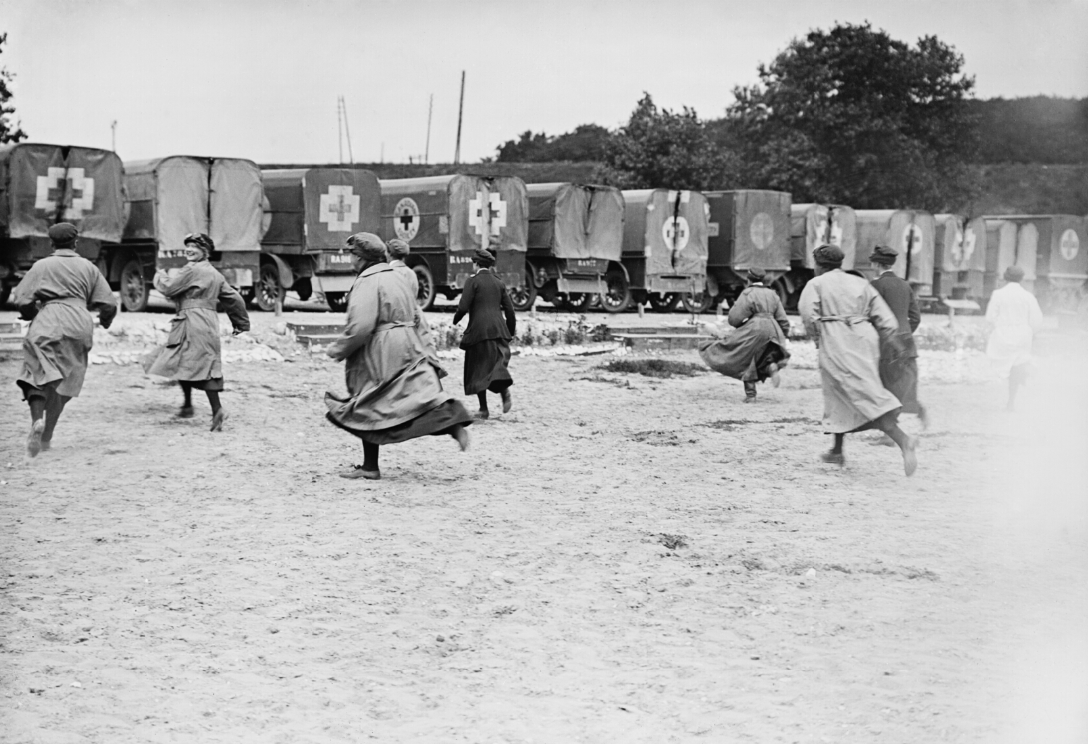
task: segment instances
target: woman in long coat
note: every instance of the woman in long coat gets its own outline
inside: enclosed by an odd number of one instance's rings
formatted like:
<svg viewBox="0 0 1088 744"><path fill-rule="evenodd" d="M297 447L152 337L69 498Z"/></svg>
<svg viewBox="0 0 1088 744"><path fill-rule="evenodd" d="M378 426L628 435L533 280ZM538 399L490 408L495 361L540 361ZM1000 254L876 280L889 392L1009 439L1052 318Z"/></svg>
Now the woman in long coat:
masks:
<svg viewBox="0 0 1088 744"><path fill-rule="evenodd" d="M67 402L81 392L93 339L93 323L90 312L97 311L101 325L107 329L117 314L117 304L103 276L94 265L75 252L77 228L69 223L59 223L50 227L48 234L54 248L53 254L34 263L14 291L12 298L24 318L32 320L23 344L24 362L17 381L30 408L32 423L26 446L28 456L35 457L42 451L50 449L55 426Z"/></svg>
<svg viewBox="0 0 1088 744"><path fill-rule="evenodd" d="M365 463L339 475L346 478L380 479L379 446L403 442L424 435L450 435L466 450L470 441L465 427L473 420L462 404L443 390L437 371L430 362L418 331L419 308L407 282L386 262L385 245L375 234L359 233L348 239L349 249L355 257L354 265L359 274L349 294L346 325L340 337L329 345L326 353L333 359L345 361L346 397L326 393L327 419L362 440Z"/></svg>
<svg viewBox="0 0 1088 744"><path fill-rule="evenodd" d="M490 251L481 248L476 250L473 260L477 271L466 283L452 322L456 324L467 314L469 318L468 325L459 346L465 351L464 374L464 390L466 395L477 394L480 409L476 416L482 420L489 417L486 395L488 391L501 394L504 414L512 408L511 386L513 381L508 369L511 354L510 342L516 331L516 318L512 301L502 281L493 271L495 257Z"/></svg>
<svg viewBox="0 0 1088 744"><path fill-rule="evenodd" d="M873 287L864 278L852 276L841 270L844 253L833 245L822 245L815 250L816 276L806 284L799 301L799 310L808 334L817 343L819 366L825 407L824 416L825 431L834 435L834 447L821 458L826 462L841 465L845 462L843 447L845 434L875 428L884 432L899 446L903 456L905 474L910 477L917 469L916 442L899 428L897 421L902 404L881 382L879 367L881 339L895 346L899 326L895 315Z"/></svg>
<svg viewBox="0 0 1088 744"><path fill-rule="evenodd" d="M193 418L192 389L204 389L212 410L211 431L220 431L228 415L218 396L224 390L217 304L222 304L232 324L235 334L249 331L250 324L244 301L239 294L207 260L214 247L212 239L204 234L190 234L184 239L185 253L188 263L172 276L165 270L156 271L153 281L155 288L165 296L175 301L177 308L166 343L149 354L144 360L144 368L147 373L178 381L183 391L183 404L177 416L184 418Z"/></svg>
<svg viewBox="0 0 1088 744"><path fill-rule="evenodd" d="M770 378L776 388L779 383L778 371L788 364L787 335L789 331L789 322L776 291L763 286L767 273L761 269L754 268L748 270L749 286L743 290L730 310L727 321L737 330L723 338L703 343L699 350L704 362L713 369L723 374L743 381L746 395L745 403L756 401L756 384Z"/></svg>

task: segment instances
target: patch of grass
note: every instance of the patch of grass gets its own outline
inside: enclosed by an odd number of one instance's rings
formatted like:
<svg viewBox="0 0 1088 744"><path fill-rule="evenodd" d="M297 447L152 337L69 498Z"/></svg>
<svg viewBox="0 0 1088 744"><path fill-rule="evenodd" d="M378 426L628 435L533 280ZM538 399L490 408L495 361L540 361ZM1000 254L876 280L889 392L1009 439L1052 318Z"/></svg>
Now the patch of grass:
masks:
<svg viewBox="0 0 1088 744"><path fill-rule="evenodd" d="M629 374L640 374L644 376L659 378L670 378L674 376L693 376L706 373L706 368L702 365L686 362L682 362L653 358L655 359L615 359L597 368L603 370L616 373Z"/></svg>

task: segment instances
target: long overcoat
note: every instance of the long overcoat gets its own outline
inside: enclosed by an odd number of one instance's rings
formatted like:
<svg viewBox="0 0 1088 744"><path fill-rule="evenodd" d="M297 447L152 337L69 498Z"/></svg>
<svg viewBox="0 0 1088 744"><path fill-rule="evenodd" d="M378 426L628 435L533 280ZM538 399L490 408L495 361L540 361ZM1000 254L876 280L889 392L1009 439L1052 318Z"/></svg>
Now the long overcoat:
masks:
<svg viewBox="0 0 1088 744"><path fill-rule="evenodd" d="M79 395L85 377L89 353L93 344L93 322L90 312L98 311L101 326L109 328L117 312L117 303L105 279L96 267L73 250L59 248L52 255L34 262L12 294L13 303L33 315L36 302L43 305L34 316L23 345L24 363L17 381L24 389L28 386L38 388L59 381L55 391L62 396L75 397Z"/></svg>
<svg viewBox="0 0 1088 744"><path fill-rule="evenodd" d="M894 335L898 330L898 323L893 312L867 280L834 269L812 279L806 284L799 301L799 310L809 336L815 339L819 348L818 357L825 408L824 415L825 430L831 433L845 433L857 430L884 415L902 408L900 401L883 386L879 375L880 340Z"/></svg>
<svg viewBox="0 0 1088 744"><path fill-rule="evenodd" d="M440 377L446 377L448 373L443 366L437 354L436 342L428 321L421 310L417 314L417 331L426 350L430 363L434 366ZM408 285L413 297L418 297L418 279L414 270L399 259L390 261L389 264L394 270Z"/></svg>
<svg viewBox="0 0 1088 744"><path fill-rule="evenodd" d="M774 290L761 286L751 286L743 290L731 308L728 317L729 324L737 329L723 338L704 343L699 350L702 358L711 368L725 375L746 381L756 381L767 377L766 365L761 366L761 361L771 359L781 366L790 356L786 348L789 322L778 296ZM767 354L768 346L776 346L772 355Z"/></svg>
<svg viewBox="0 0 1088 744"><path fill-rule="evenodd" d="M917 393L918 378L917 351L913 333L920 324L921 316L917 300L910 284L890 271L886 271L872 281L872 285L894 314L898 325L894 343L882 339L880 346L880 371L882 382L901 402L905 413L916 413L920 411Z"/></svg>
<svg viewBox="0 0 1088 744"><path fill-rule="evenodd" d="M994 291L987 306L986 319L993 327L987 346L987 354L998 370L1007 376L1012 367L1026 364L1031 361L1034 334L1042 324L1042 314L1037 299L1017 282L1010 282L1006 286Z"/></svg>
<svg viewBox="0 0 1088 744"><path fill-rule="evenodd" d="M157 272L153 280L155 288L177 304L177 314L171 321L171 328L166 343L151 352L144 360L144 368L147 373L181 381L199 382L222 379L220 331L217 304L221 303L235 330L240 332L249 330L250 324L244 301L218 270L206 261L189 262L172 277L165 272Z"/></svg>
<svg viewBox="0 0 1088 744"><path fill-rule="evenodd" d="M419 311L416 299L407 282L387 263L379 263L366 268L356 280L349 295L346 326L340 337L328 345L327 354L334 359L346 361L345 380L348 394L345 398L326 392L325 401L331 418L342 428L357 431L377 431L408 422L440 406L452 397L442 389L437 372L431 364L416 327Z"/></svg>

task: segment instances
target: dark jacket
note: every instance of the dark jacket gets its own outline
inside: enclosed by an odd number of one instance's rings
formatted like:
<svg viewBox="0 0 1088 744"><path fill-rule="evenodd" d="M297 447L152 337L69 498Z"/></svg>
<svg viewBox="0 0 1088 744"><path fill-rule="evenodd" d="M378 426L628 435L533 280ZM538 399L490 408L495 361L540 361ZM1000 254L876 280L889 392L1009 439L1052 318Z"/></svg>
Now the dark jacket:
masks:
<svg viewBox="0 0 1088 744"><path fill-rule="evenodd" d="M469 318L468 325L460 344L460 348L465 349L472 345L488 339L497 339L510 340L516 331L516 318L513 305L508 293L501 280L491 271L483 270L470 277L466 282L453 323L457 323L467 314Z"/></svg>
<svg viewBox="0 0 1088 744"><path fill-rule="evenodd" d="M872 281L872 285L885 301L895 315L900 327L897 336L905 348L897 355L901 357L916 357L917 353L912 334L920 324L920 311L913 291L908 282L889 272L885 272Z"/></svg>

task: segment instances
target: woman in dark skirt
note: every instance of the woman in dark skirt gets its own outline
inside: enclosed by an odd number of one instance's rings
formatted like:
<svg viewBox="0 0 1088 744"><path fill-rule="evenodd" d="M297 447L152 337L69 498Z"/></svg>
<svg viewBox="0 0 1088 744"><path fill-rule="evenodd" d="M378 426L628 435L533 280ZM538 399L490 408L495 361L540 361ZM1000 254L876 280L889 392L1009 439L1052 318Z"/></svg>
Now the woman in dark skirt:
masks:
<svg viewBox="0 0 1088 744"><path fill-rule="evenodd" d="M473 421L464 406L444 391L419 334L419 309L414 295L408 285L386 261L385 244L372 233L359 233L348 239L349 249L355 257L354 265L359 274L349 294L346 326L340 337L329 345L327 354L335 360L345 360L346 397L326 393L329 421L362 440L365 463L339 475L346 478L380 480L378 459L380 446L402 442L425 435L450 435L465 450L470 442L465 427Z"/></svg>
<svg viewBox="0 0 1088 744"><path fill-rule="evenodd" d="M468 325L459 347L465 351L464 388L466 395L477 394L480 409L476 417L483 420L489 417L486 395L488 391L501 394L504 413L510 412L512 405L510 387L513 383L508 368L511 354L510 341L516 331L516 318L512 301L502 281L492 270L496 259L490 251L481 248L476 250L473 260L477 272L466 282L453 323L457 324L467 313L469 318Z"/></svg>
<svg viewBox="0 0 1088 744"><path fill-rule="evenodd" d="M151 352L144 360L144 368L147 373L178 381L183 391L183 404L177 416L184 418L193 418L192 389L197 388L205 392L212 410L211 432L221 430L228 413L220 403L219 393L224 390L217 306L222 305L232 324L235 335L249 330L250 323L244 300L208 260L214 246L212 239L204 234L190 234L184 239L185 253L189 263L172 276L160 269L153 278L154 287L178 305L166 344Z"/></svg>

